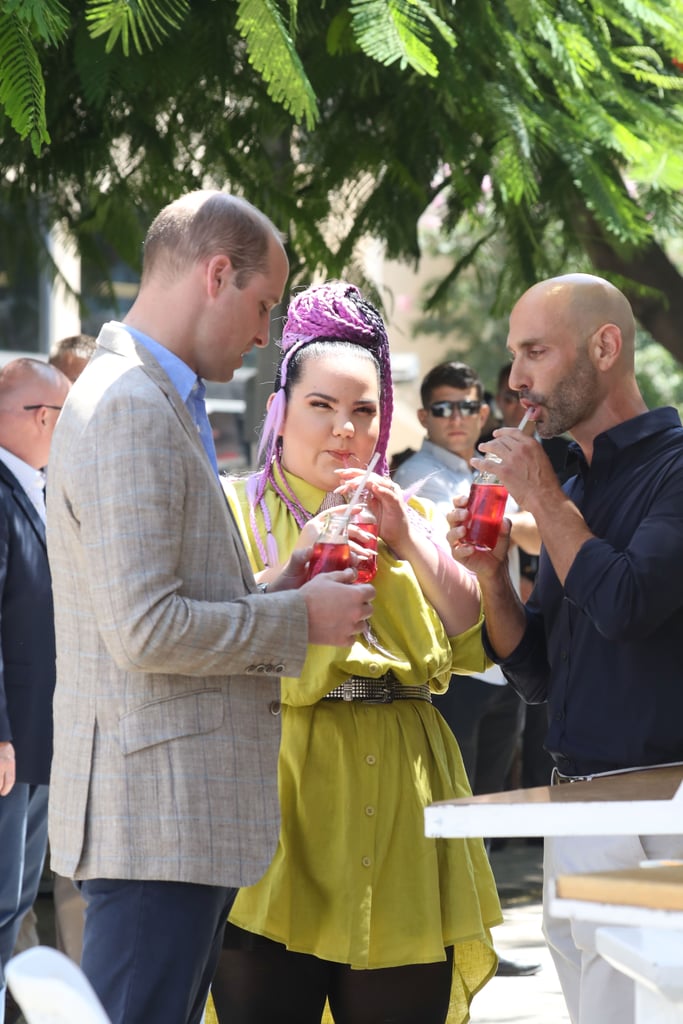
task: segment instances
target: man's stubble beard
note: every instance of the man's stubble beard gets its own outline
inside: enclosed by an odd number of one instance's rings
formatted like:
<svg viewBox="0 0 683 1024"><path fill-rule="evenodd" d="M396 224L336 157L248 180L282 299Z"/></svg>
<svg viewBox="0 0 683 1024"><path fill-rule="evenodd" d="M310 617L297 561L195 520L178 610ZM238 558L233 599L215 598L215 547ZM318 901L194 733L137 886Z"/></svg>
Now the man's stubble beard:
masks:
<svg viewBox="0 0 683 1024"><path fill-rule="evenodd" d="M545 413L543 421L537 425L537 432L541 438L552 438L573 430L579 424L591 416L600 400L598 381L598 375L586 351L582 350L578 353L573 367L568 376L557 384L554 390L540 402ZM529 402L533 400L529 395Z"/></svg>

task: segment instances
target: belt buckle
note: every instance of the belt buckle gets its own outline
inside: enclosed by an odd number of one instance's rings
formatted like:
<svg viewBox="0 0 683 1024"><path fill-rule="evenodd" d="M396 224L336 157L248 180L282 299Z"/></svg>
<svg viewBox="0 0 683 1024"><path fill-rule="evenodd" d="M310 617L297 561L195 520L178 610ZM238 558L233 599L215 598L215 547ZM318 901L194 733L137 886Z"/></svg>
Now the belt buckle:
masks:
<svg viewBox="0 0 683 1024"><path fill-rule="evenodd" d="M393 696L391 687L385 684L382 688L383 694L381 697L373 698L366 698L363 702L370 704L385 704L393 702Z"/></svg>
<svg viewBox="0 0 683 1024"><path fill-rule="evenodd" d="M351 679L346 679L342 684L342 700L348 702L353 701L353 685Z"/></svg>

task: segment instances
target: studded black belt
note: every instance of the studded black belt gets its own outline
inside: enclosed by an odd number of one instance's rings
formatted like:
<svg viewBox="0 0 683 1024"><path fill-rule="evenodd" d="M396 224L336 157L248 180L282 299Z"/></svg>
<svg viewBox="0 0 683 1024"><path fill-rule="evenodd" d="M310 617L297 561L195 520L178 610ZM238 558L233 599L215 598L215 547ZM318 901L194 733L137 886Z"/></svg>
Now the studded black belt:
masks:
<svg viewBox="0 0 683 1024"><path fill-rule="evenodd" d="M384 704L403 699L432 701L431 693L427 684L416 686L410 686L402 685L394 676L391 671L378 678L351 676L340 685L324 696L322 700L345 701L358 701L367 703Z"/></svg>

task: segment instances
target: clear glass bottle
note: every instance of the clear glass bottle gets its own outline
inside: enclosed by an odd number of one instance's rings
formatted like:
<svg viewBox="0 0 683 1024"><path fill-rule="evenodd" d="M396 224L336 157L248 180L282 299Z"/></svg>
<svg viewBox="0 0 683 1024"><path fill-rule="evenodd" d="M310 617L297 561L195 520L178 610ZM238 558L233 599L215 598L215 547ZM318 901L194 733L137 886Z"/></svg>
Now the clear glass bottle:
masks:
<svg viewBox="0 0 683 1024"><path fill-rule="evenodd" d="M497 543L508 497L508 492L493 471L479 471L473 480L467 505L470 517L466 525L465 541L480 550L492 550ZM491 460L492 456L486 456Z"/></svg>
<svg viewBox="0 0 683 1024"><path fill-rule="evenodd" d="M351 522L359 526L366 536L362 540L366 553L357 563L356 568L358 573L357 582L364 583L370 582L375 577L377 569L378 523L375 515L370 508L371 492L367 489L363 489L358 498L357 504L361 506L359 510L351 515Z"/></svg>
<svg viewBox="0 0 683 1024"><path fill-rule="evenodd" d="M322 572L329 572L343 570L351 564L348 534L348 516L343 512L336 514L329 514L324 521L323 528L314 545L312 554L309 561L308 580Z"/></svg>

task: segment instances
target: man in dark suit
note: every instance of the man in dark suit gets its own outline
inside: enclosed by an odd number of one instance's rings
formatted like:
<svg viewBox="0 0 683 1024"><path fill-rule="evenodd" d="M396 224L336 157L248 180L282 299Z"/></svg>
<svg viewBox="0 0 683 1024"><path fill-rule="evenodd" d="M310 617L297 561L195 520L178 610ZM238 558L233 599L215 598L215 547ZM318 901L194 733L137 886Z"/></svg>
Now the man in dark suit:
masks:
<svg viewBox="0 0 683 1024"><path fill-rule="evenodd" d="M39 360L21 358L8 363L0 372L0 1024L5 1016L4 965L11 956L22 918L31 906L38 889L47 841L47 787L52 749L52 696L55 683L55 650L52 597L45 536L44 475L54 426L71 384L61 371Z"/></svg>

